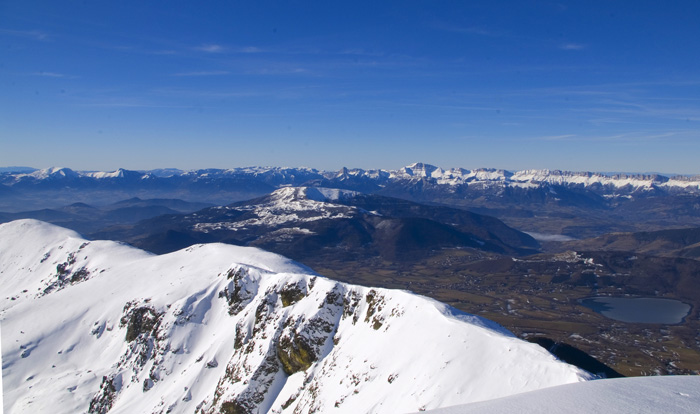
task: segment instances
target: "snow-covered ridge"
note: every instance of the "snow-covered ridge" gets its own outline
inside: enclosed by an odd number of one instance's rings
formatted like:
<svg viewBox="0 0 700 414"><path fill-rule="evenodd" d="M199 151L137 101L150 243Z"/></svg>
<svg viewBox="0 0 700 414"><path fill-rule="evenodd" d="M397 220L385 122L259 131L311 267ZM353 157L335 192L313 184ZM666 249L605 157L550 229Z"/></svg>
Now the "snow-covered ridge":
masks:
<svg viewBox="0 0 700 414"><path fill-rule="evenodd" d="M420 163L415 163L392 174L396 178L431 178L442 184L456 185L466 183L489 182L496 182L514 186L528 186L544 184L561 185L580 185L585 187L598 186L619 188L628 187L642 189L654 186L691 188L700 189L700 176L691 177L683 176L666 177L661 175L629 174L618 174L610 175L592 172L576 172L556 170L526 170L511 172L505 170L487 169L468 170L457 168L447 170L437 167Z"/></svg>
<svg viewBox="0 0 700 414"><path fill-rule="evenodd" d="M19 178L30 177L35 179L42 180L52 178L73 178L78 177L82 175L85 176L89 175L89 173L84 173L82 174L74 171L68 168L60 167L53 167L39 170L29 173L13 174Z"/></svg>
<svg viewBox="0 0 700 414"><path fill-rule="evenodd" d="M126 170L120 168L120 169L117 170L113 172L100 172L86 173L86 175L95 178L99 179L110 178L122 178L126 175Z"/></svg>
<svg viewBox="0 0 700 414"><path fill-rule="evenodd" d="M339 189L318 187L307 187L305 193L306 197L313 200L325 202L336 201L346 198L350 198L359 195L360 193L356 191Z"/></svg>
<svg viewBox="0 0 700 414"><path fill-rule="evenodd" d="M557 360L539 346L519 340L497 324L407 292L353 286L328 280L285 258L253 248L216 244L195 246L167 255L153 256L122 244L83 240L72 232L33 220L23 220L0 225L0 274L4 400L6 412L177 413L252 412L291 413L402 413L479 401L591 378L589 374ZM60 289L45 289L59 280Z"/></svg>
<svg viewBox="0 0 700 414"><path fill-rule="evenodd" d="M272 203L281 206L279 207L289 206L289 203L300 202L324 202L337 201L341 199L355 196L361 194L355 191L331 188L317 187L284 187L271 193L270 196Z"/></svg>
<svg viewBox="0 0 700 414"><path fill-rule="evenodd" d="M129 178L133 179L210 181L240 178L268 184L277 187L289 185L300 186L307 182L323 180L328 184L339 184L358 179L384 186L392 182L431 179L435 184L451 186L464 185L474 185L486 188L492 185L531 188L547 185L577 186L609 191L628 190L626 191L647 190L654 188L688 192L700 192L700 176L678 176L668 177L660 175L630 174L607 174L591 172L575 172L555 170L525 170L513 172L496 169L472 169L456 168L446 169L422 163L415 163L397 170L368 170L343 168L339 171L321 171L310 168L250 167L224 169L208 169L189 171L174 170L130 171L120 169L113 172L79 172L64 168L51 168L35 171L31 173L3 174L2 183L9 186L50 179L95 180L116 180Z"/></svg>

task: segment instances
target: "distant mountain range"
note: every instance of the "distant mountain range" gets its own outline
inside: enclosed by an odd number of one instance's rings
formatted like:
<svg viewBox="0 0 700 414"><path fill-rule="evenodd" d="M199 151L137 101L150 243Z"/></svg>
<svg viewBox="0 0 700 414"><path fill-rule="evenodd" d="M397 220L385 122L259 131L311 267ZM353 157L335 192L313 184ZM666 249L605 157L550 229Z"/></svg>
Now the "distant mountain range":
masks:
<svg viewBox="0 0 700 414"><path fill-rule="evenodd" d="M529 232L562 235L577 238L596 236L613 231L640 231L696 225L700 227L700 177L649 175L608 174L541 170L527 170L515 172L493 169L444 169L426 164L418 163L396 170L368 170L344 168L338 171L321 171L309 168L258 167L186 171L167 169L147 171L77 172L67 168L52 168L27 172L0 172L0 211L13 212L60 207L78 202L95 206L104 205L135 197L144 199L163 198L222 205L263 196L283 187L292 186L335 188L462 208L500 218L513 227Z"/></svg>
<svg viewBox="0 0 700 414"><path fill-rule="evenodd" d="M119 169L113 172L94 172L74 171L69 168L48 168L29 172L26 167L6 168L0 171L0 184L19 190L38 186L42 188L76 186L86 188L118 188L147 189L160 186L173 189L184 187L199 188L218 186L224 189L238 188L249 191L264 190L289 185L299 186L317 183L327 187L343 188L366 192L376 192L399 183L423 181L436 185L447 185L455 189L463 185L483 190L491 187L528 189L551 186L564 186L572 188L588 188L600 195L626 195L641 191L661 191L685 193L700 193L700 176L676 176L668 177L656 174L610 174L553 170L525 170L514 172L497 169L479 169L471 170L460 168L445 169L427 164L415 163L397 170L370 170L342 168L338 171L321 171L311 168L256 167L184 171L176 169L162 169L146 171L134 171Z"/></svg>

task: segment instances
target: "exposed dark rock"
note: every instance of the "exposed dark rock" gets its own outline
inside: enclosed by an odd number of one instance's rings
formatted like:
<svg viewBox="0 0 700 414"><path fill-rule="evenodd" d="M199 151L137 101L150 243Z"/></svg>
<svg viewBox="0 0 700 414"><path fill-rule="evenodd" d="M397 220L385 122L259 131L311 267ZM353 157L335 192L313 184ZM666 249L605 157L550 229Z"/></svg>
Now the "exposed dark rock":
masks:
<svg viewBox="0 0 700 414"><path fill-rule="evenodd" d="M304 298L306 294L299 286L295 285L288 285L283 288L280 292L280 297L284 308L285 307L290 306Z"/></svg>
<svg viewBox="0 0 700 414"><path fill-rule="evenodd" d="M279 359L282 364L283 369L286 374L291 375L297 372L306 370L315 362L317 357L312 347L300 336L295 336L292 338L284 335L279 341L277 345L277 351Z"/></svg>
<svg viewBox="0 0 700 414"><path fill-rule="evenodd" d="M117 391L121 384L121 377L103 376L102 382L99 390L92 399L89 406L88 413L93 414L105 414L112 408Z"/></svg>
<svg viewBox="0 0 700 414"><path fill-rule="evenodd" d="M122 317L121 322L127 325L126 340L127 342L131 342L138 338L140 335L145 334L150 335L156 330L158 325L160 322L161 315L151 307L144 306L132 310L126 315Z"/></svg>

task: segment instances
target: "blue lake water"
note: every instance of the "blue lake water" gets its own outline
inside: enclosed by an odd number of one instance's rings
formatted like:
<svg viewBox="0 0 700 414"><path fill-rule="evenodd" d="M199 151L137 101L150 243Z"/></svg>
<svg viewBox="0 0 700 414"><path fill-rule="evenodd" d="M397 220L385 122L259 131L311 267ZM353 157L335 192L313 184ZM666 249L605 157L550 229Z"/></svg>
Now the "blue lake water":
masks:
<svg viewBox="0 0 700 414"><path fill-rule="evenodd" d="M609 318L623 322L636 323L675 324L681 323L685 317L689 314L691 307L690 305L674 299L652 298L605 297L594 297L590 298L579 299L579 303Z"/></svg>

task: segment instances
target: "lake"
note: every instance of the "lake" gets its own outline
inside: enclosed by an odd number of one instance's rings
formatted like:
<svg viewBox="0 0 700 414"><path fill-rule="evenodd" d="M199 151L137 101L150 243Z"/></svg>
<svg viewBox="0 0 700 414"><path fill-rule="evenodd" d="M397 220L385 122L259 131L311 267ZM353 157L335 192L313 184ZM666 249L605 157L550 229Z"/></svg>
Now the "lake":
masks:
<svg viewBox="0 0 700 414"><path fill-rule="evenodd" d="M579 299L579 303L606 317L623 322L636 323L675 324L681 323L685 317L689 314L691 307L690 305L674 299L652 298L605 297L594 297L590 298Z"/></svg>

